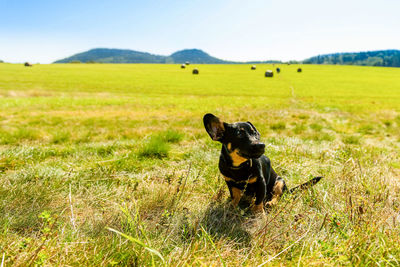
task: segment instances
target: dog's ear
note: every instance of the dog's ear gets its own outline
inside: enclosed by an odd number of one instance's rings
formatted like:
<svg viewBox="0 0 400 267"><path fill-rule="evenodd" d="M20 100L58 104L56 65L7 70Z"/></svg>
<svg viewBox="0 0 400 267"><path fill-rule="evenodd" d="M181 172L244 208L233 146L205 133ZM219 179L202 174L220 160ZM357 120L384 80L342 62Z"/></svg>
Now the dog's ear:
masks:
<svg viewBox="0 0 400 267"><path fill-rule="evenodd" d="M204 125L207 132L213 141L221 141L223 137L225 130L224 123L217 117L212 114L208 113L204 115L203 120Z"/></svg>
<svg viewBox="0 0 400 267"><path fill-rule="evenodd" d="M259 132L258 131L254 125L249 121L246 122L251 125L251 126L255 132Z"/></svg>

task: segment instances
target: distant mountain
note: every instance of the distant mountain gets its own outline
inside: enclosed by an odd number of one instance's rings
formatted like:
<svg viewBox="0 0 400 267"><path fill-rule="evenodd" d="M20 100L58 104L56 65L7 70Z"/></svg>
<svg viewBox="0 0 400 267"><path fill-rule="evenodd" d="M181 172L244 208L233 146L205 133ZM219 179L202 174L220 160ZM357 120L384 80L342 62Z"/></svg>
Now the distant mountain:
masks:
<svg viewBox="0 0 400 267"><path fill-rule="evenodd" d="M171 58L174 63L184 63L188 61L192 63L216 64L232 63L211 56L203 51L198 49L185 49L187 50L182 50L174 53L169 56L169 58Z"/></svg>
<svg viewBox="0 0 400 267"><path fill-rule="evenodd" d="M131 50L115 49L100 48L96 48L85 52L79 53L67 58L56 61L53 63L64 63L79 62L86 63L90 62L109 63L165 63L165 56L155 55L148 53L135 51Z"/></svg>
<svg viewBox="0 0 400 267"><path fill-rule="evenodd" d="M350 53L340 53L321 55L309 58L303 61L304 64L327 64L350 65L375 66L400 67L400 50L381 50L379 51L358 52Z"/></svg>
<svg viewBox="0 0 400 267"><path fill-rule="evenodd" d="M150 54L150 53L119 49L98 48L77 54L67 58L56 61L53 63L92 63L96 62L101 63L175 63L184 63L188 61L195 64L259 64L285 63L277 60L261 61L238 62L222 60L211 56L203 51L198 49L187 49L176 52L168 56ZM400 50L382 50L380 51L357 52L351 53L338 53L314 56L301 62L293 61L287 63L320 64L356 65L369 66L377 66L400 67Z"/></svg>
<svg viewBox="0 0 400 267"><path fill-rule="evenodd" d="M232 63L211 56L199 49L188 49L176 52L168 56L156 55L148 53L130 50L97 48L82 53L76 54L70 57L53 62L56 63L72 63L76 62L89 63L93 62L106 63L183 63L187 61L198 64L202 63L215 64Z"/></svg>

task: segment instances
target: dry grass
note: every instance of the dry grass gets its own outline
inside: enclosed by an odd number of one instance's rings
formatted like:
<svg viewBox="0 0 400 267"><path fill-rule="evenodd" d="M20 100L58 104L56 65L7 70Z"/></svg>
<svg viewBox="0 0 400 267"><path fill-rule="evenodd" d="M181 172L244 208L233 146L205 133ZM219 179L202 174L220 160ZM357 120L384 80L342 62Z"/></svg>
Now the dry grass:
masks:
<svg viewBox="0 0 400 267"><path fill-rule="evenodd" d="M181 72L175 73L174 66L145 67L140 74L137 66L97 66L37 66L31 69L45 75L38 78L12 65L0 70L1 85L0 134L0 256L6 265L100 265L167 266L214 265L218 266L297 265L381 265L398 266L400 262L400 158L400 112L391 104L400 99L393 97L400 76L392 77L394 69L379 69L380 82L389 89L380 94L392 98L387 107L377 98L378 105L369 110L371 89L362 91L356 86L363 83L362 68L320 66L304 67L301 76L279 76L269 81L280 90L271 101L268 89L260 86L258 80L255 87L261 96L239 95L241 88L251 85L255 71L233 78L228 83L207 74L217 70L222 77L231 73L241 73L243 66L203 66L201 75L191 81L181 78L187 92L176 83ZM227 189L218 172L219 145L211 141L202 126L202 114L212 112L228 121L249 120L257 127L267 145L266 152L276 169L292 187L313 176L323 175L324 179L310 190L296 195L287 195L268 214L266 219L254 218L246 209L230 210ZM324 78L325 71L337 71L337 78L344 71L354 70L354 81L348 80L348 75L338 82L340 90L326 91L321 103L308 98L306 90L318 83L326 89L331 76ZM60 85L53 73L86 82L81 85ZM106 69L109 80L103 82L111 88L100 93L96 86L106 86L93 75ZM131 92L119 90L128 83L128 75L133 75L132 82L142 81ZM160 71L172 76L170 83L162 76L146 81ZM311 71L320 75L317 83L314 76L306 76ZM363 98L351 98L350 90L356 95L366 94ZM229 85L236 96L228 96ZM11 79L10 74L18 75L19 79ZM331 105L329 98L338 98ZM355 104L357 108L348 107L348 103ZM9 94L11 88L19 94ZM122 79L120 84L112 79Z"/></svg>

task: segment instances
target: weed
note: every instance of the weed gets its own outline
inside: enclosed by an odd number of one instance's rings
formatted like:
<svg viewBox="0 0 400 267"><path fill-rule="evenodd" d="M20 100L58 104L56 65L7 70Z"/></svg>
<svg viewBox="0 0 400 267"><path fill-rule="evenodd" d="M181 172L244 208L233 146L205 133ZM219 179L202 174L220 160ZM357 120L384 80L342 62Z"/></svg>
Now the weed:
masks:
<svg viewBox="0 0 400 267"><path fill-rule="evenodd" d="M56 132L52 137L51 143L57 144L66 143L70 138L70 134L67 132Z"/></svg>
<svg viewBox="0 0 400 267"><path fill-rule="evenodd" d="M165 140L165 139L159 136L153 136L149 138L149 139L141 148L137 154L141 157L146 157L163 158L167 157L170 150L170 146Z"/></svg>
<svg viewBox="0 0 400 267"><path fill-rule="evenodd" d="M296 134L301 134L306 130L306 126L303 124L296 124L294 128L293 127L293 132Z"/></svg>
<svg viewBox="0 0 400 267"><path fill-rule="evenodd" d="M369 135L373 134L374 130L374 126L367 124L368 125L364 125L358 128L358 132L365 135Z"/></svg>
<svg viewBox="0 0 400 267"><path fill-rule="evenodd" d="M161 138L167 142L173 143L177 143L181 141L183 138L183 134L177 131L172 129L169 129L165 132L160 133L160 138Z"/></svg>
<svg viewBox="0 0 400 267"><path fill-rule="evenodd" d="M360 136L352 135L347 135L349 136L344 136L343 139L342 139L345 144L360 144L361 138Z"/></svg>
<svg viewBox="0 0 400 267"><path fill-rule="evenodd" d="M387 127L393 126L392 125L392 121L386 120L382 122L384 123L383 124Z"/></svg>
<svg viewBox="0 0 400 267"><path fill-rule="evenodd" d="M279 123L272 124L270 127L272 130L279 131L286 129L286 124L283 122L277 122Z"/></svg>
<svg viewBox="0 0 400 267"><path fill-rule="evenodd" d="M310 128L314 130L314 131L318 131L318 132L322 130L323 128L324 127L319 124L315 123L312 124L310 124Z"/></svg>

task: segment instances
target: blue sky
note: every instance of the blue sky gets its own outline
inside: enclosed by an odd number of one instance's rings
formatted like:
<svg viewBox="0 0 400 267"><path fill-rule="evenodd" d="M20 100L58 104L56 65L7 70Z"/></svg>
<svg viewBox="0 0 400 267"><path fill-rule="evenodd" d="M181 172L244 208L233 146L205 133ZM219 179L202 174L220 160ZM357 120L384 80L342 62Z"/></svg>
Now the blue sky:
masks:
<svg viewBox="0 0 400 267"><path fill-rule="evenodd" d="M338 0L334 1L312 0L251 0L247 1L201 0L142 1L108 0L71 0L67 1L31 0L0 0L0 59L9 62L22 62L26 61L48 63L95 47L121 48L166 55L185 48L199 48L218 58L242 61L276 59L280 60L301 59L324 53L389 49L400 49L400 0Z"/></svg>

